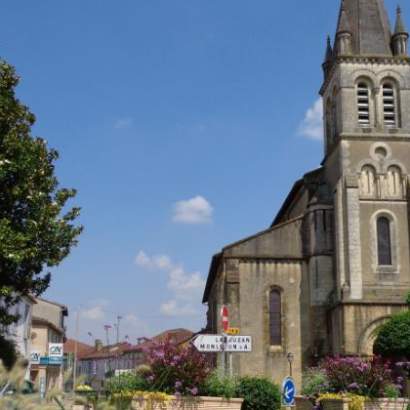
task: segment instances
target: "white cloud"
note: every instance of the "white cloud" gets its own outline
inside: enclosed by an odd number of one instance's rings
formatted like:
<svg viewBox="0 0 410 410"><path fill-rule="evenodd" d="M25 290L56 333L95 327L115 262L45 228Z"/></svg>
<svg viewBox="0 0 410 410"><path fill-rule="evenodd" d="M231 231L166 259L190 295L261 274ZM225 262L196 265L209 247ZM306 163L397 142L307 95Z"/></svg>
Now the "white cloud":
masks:
<svg viewBox="0 0 410 410"><path fill-rule="evenodd" d="M131 118L123 118L119 119L115 122L114 127L116 129L127 129L132 127L133 123L133 119Z"/></svg>
<svg viewBox="0 0 410 410"><path fill-rule="evenodd" d="M162 304L160 308L161 313L167 316L173 317L178 316L194 316L198 313L192 305L188 304L183 305L179 305L178 301L176 300L171 300L167 302Z"/></svg>
<svg viewBox="0 0 410 410"><path fill-rule="evenodd" d="M141 267L147 270L161 270L167 272L168 276L167 288L173 293L173 299L161 305L161 313L170 316L190 316L199 312L194 306L200 304L202 293L205 286L205 281L199 272L194 272L190 273L185 271L183 265L174 263L168 255L159 255L149 256L143 251L139 251L136 258L136 264Z"/></svg>
<svg viewBox="0 0 410 410"><path fill-rule="evenodd" d="M174 206L174 210L173 221L175 222L189 224L204 224L212 222L213 208L209 202L205 198L201 196L197 196L188 200L184 200L177 202Z"/></svg>
<svg viewBox="0 0 410 410"><path fill-rule="evenodd" d="M122 316L120 331L121 340L124 340L125 336L129 336L130 343L135 343L138 337L147 336L152 335L152 330L148 324L133 312L123 313L117 312L111 301L102 299L89 301L87 305L80 310L80 330L82 338L85 342L90 343L90 340L100 339L106 343L106 334L104 329L104 325L110 325L109 335L109 343L115 342L116 336L116 330L115 325L117 321L117 315ZM75 315L69 316L69 333L72 338L76 331ZM93 339L90 339L90 332Z"/></svg>
<svg viewBox="0 0 410 410"><path fill-rule="evenodd" d="M99 320L103 320L105 317L103 306L99 305L97 305L84 310L81 312L81 316L85 319L96 321Z"/></svg>
<svg viewBox="0 0 410 410"><path fill-rule="evenodd" d="M300 125L298 132L300 135L310 139L317 140L323 140L323 106L321 97L307 110L304 119Z"/></svg>
<svg viewBox="0 0 410 410"><path fill-rule="evenodd" d="M182 298L189 298L192 293L196 294L204 289L205 283L199 272L195 272L190 274L186 273L181 266L172 269L169 273L169 277L168 288L173 291L177 294Z"/></svg>
<svg viewBox="0 0 410 410"><path fill-rule="evenodd" d="M150 257L143 251L139 251L136 257L135 261L138 266L148 269L156 269L165 270L172 269L173 265L170 259L167 255L158 255Z"/></svg>
<svg viewBox="0 0 410 410"><path fill-rule="evenodd" d="M138 266L143 267L151 267L151 260L144 251L139 251L136 257L135 261Z"/></svg>

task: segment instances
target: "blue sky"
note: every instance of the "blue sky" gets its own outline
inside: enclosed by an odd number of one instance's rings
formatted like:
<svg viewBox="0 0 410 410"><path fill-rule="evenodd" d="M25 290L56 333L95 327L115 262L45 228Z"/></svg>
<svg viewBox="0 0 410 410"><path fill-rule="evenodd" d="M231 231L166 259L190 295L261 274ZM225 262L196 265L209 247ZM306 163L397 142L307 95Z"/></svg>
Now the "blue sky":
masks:
<svg viewBox="0 0 410 410"><path fill-rule="evenodd" d="M61 151L57 171L62 185L79 189L75 204L82 207L81 223L86 227L79 245L53 274L53 282L45 297L67 304L70 310L69 336L73 336L73 318L76 311L81 310L80 333L82 340L90 342L89 331L96 337L104 337L103 324L113 324L117 314L123 316L121 335L128 334L132 343L138 336L151 335L166 328L183 327L198 330L206 323L201 303L201 294L212 254L227 244L266 228L270 223L294 181L306 172L320 164L322 153L318 123L320 108L316 103L322 78L321 66L326 35L335 29L339 0L292 1L198 0L72 0L67 2L14 0L2 6L0 54L16 67L22 79L17 94L38 117L34 133L48 140L50 146ZM396 2L385 0L391 16Z"/></svg>

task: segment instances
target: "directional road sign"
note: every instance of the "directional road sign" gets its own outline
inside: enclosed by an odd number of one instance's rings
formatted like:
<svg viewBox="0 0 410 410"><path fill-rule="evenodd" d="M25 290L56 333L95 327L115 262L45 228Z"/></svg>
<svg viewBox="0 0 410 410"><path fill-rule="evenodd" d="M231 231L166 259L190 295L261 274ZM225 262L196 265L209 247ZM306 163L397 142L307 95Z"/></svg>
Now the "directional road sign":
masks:
<svg viewBox="0 0 410 410"><path fill-rule="evenodd" d="M296 387L295 384L294 380L292 378L288 377L283 381L282 388L282 403L284 406L288 406L290 407L295 406Z"/></svg>
<svg viewBox="0 0 410 410"><path fill-rule="evenodd" d="M195 339L193 343L197 350L201 352L235 352L244 353L252 351L252 336L235 336L213 335L198 335Z"/></svg>

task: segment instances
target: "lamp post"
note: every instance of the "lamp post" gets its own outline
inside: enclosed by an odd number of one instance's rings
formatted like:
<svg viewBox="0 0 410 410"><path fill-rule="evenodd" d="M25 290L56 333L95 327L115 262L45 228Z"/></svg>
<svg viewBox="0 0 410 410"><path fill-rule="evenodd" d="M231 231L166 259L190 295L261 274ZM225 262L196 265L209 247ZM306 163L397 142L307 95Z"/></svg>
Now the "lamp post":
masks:
<svg viewBox="0 0 410 410"><path fill-rule="evenodd" d="M292 371L292 366L294 359L294 354L290 352L287 354L287 358L289 365L289 372L291 378L293 376Z"/></svg>

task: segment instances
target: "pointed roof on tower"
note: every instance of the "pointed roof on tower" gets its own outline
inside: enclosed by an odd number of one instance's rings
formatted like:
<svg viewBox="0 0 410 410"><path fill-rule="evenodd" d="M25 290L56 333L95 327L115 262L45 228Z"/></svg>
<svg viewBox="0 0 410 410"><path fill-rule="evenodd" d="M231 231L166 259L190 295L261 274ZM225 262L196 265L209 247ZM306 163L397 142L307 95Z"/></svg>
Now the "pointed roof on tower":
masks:
<svg viewBox="0 0 410 410"><path fill-rule="evenodd" d="M406 34L408 33L402 18L402 15L400 6L398 6L397 9L397 15L396 20L395 31L394 33L395 35L400 34Z"/></svg>
<svg viewBox="0 0 410 410"><path fill-rule="evenodd" d="M352 50L354 55L388 56L392 56L391 43L391 33L389 20L384 5L383 0L342 0L339 17L337 33L348 32L352 34Z"/></svg>
<svg viewBox="0 0 410 410"><path fill-rule="evenodd" d="M337 30L337 34L342 33L351 33L352 35L351 27L348 16L346 12L344 0L342 0L341 8L340 13Z"/></svg>
<svg viewBox="0 0 410 410"><path fill-rule="evenodd" d="M325 63L331 61L333 58L333 50L332 48L330 36L327 36L326 50L325 55L324 61Z"/></svg>

